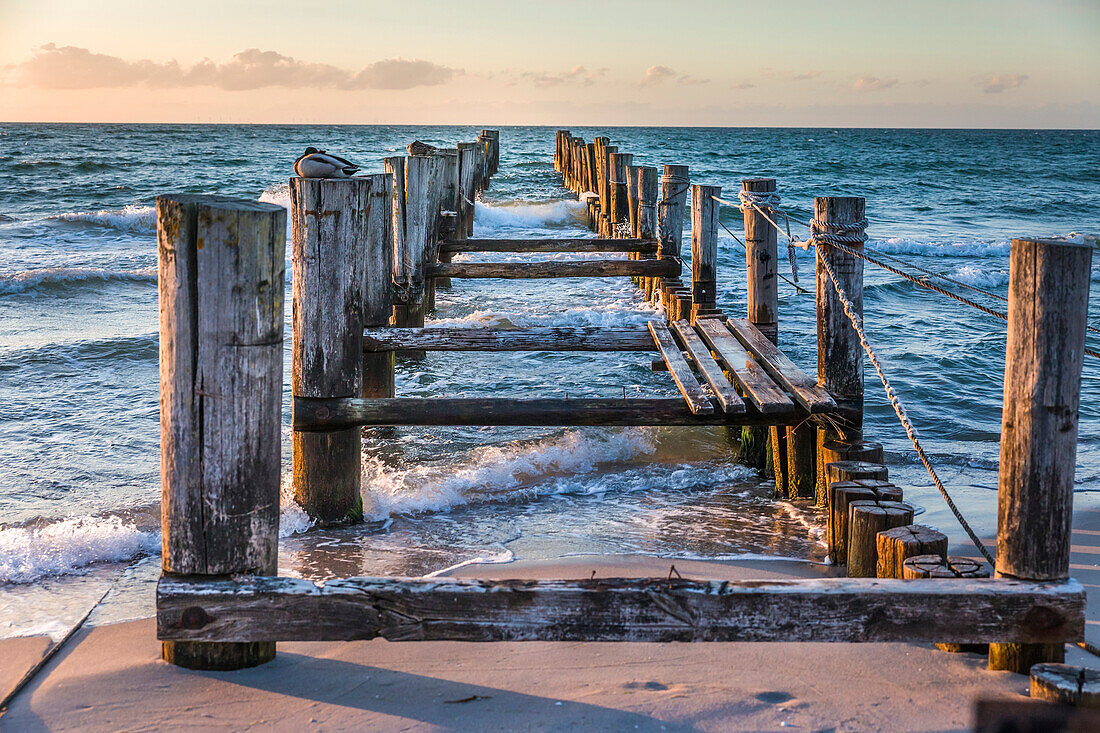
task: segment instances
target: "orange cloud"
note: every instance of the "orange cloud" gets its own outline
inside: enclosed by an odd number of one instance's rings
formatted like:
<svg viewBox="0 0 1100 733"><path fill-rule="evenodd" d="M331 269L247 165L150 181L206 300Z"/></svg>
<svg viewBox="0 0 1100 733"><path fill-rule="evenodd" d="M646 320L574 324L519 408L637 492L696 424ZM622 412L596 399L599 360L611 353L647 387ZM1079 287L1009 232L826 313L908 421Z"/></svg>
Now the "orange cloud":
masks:
<svg viewBox="0 0 1100 733"><path fill-rule="evenodd" d="M852 89L858 92L863 92L880 91L898 85L898 79L894 78L881 79L873 76L865 76L857 79L853 84Z"/></svg>

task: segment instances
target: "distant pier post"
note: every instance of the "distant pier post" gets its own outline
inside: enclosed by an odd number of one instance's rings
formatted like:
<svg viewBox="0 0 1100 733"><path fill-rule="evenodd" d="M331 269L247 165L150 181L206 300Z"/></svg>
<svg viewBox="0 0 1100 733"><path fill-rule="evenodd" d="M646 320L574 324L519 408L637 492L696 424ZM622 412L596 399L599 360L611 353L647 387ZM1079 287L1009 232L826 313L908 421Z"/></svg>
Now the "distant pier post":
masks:
<svg viewBox="0 0 1100 733"><path fill-rule="evenodd" d="M612 153L611 158L611 169L610 192L611 200L610 223L610 236L614 238L622 238L620 227L628 226L629 218L628 167L632 164L633 155L626 153Z"/></svg>
<svg viewBox="0 0 1100 733"><path fill-rule="evenodd" d="M1088 245L1055 240L1014 239L1011 252L1007 339L998 494L996 576L1037 581L1065 579L1069 574L1072 509L1082 367L1091 270L1092 250ZM1027 674L1034 663L1064 661L1064 644L990 644L989 668Z"/></svg>
<svg viewBox="0 0 1100 733"><path fill-rule="evenodd" d="M405 293L404 305L406 310L403 320L395 325L405 327L424 327L426 301L425 270L437 212L432 211L431 185L435 166L431 156L411 156L406 159L405 192L406 224L402 247L395 255L399 266L399 282Z"/></svg>
<svg viewBox="0 0 1100 733"><path fill-rule="evenodd" d="M475 186L476 150L476 143L459 143L457 147L459 152L459 168L460 220L456 229L456 236L460 230L464 238L472 236L475 211L474 203L477 193Z"/></svg>
<svg viewBox="0 0 1100 733"><path fill-rule="evenodd" d="M292 390L294 397L323 399L356 397L360 395L363 358L364 291L370 241L368 218L372 189L370 177L334 180L291 178L292 255L294 268L293 289L293 357ZM308 514L322 524L336 524L357 518L361 497L361 439L358 427L329 432L295 432L292 437L293 453L293 483L295 498Z"/></svg>
<svg viewBox="0 0 1100 733"><path fill-rule="evenodd" d="M822 428L817 429L816 504L825 505L827 495L827 474L823 462L825 444L832 441L856 442L862 438L864 382L863 350L856 331L844 311L840 299L821 261L817 262L816 281L818 383L829 391L843 411L838 429ZM834 247L821 243L818 256L827 260L860 319L863 313L863 260ZM865 216L865 199L861 197L816 197L814 219L822 225L827 233L847 234L847 225L863 221ZM862 251L863 244L847 244L849 249Z"/></svg>
<svg viewBox="0 0 1100 733"><path fill-rule="evenodd" d="M617 195L615 191L616 177L614 171L614 155L618 150L617 146L611 145L604 145L602 155L602 161L603 171L601 175L603 189L601 193L601 209L600 224L597 230L598 236L605 238L612 238L613 220L613 212Z"/></svg>
<svg viewBox="0 0 1100 733"><path fill-rule="evenodd" d="M182 195L157 197L160 350L162 529L162 566L165 573L183 575L276 574L279 524L286 210L276 205L211 196ZM275 642L165 642L161 643L163 660L180 666L205 670L229 670L255 666L275 658Z"/></svg>
<svg viewBox="0 0 1100 733"><path fill-rule="evenodd" d="M721 195L721 187L706 185L691 185L692 259L692 278L691 293L692 297L691 322L694 323L698 317L717 313L716 302L716 272L719 204L714 198Z"/></svg>

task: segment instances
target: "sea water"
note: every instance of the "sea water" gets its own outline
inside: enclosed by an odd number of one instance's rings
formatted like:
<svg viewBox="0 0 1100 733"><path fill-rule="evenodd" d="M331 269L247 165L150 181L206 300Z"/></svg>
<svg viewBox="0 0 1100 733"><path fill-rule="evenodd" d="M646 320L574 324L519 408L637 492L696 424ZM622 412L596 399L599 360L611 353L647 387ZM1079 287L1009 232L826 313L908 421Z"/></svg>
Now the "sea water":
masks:
<svg viewBox="0 0 1100 733"><path fill-rule="evenodd" d="M113 591L93 623L148 615L159 566L159 474L155 196L164 193L215 193L287 205L291 163L308 144L337 152L372 172L414 138L442 146L476 138L475 128L374 126L1 125L0 130L0 636L62 631L107 589ZM735 461L735 444L723 428L404 428L366 431L363 448L363 499L369 523L345 530L317 531L289 495L289 328L286 324L280 573L320 579L351 575L423 575L465 562L552 558L581 553L641 553L671 558L760 556L823 559L821 512L775 500L769 483ZM814 195L866 196L870 246L922 267L1004 295L1012 236L1071 236L1085 242L1100 229L1100 134L1094 131L574 128L587 139L603 133L641 165L687 164L693 182L719 185L730 199L746 177L776 177L785 211L808 221ZM998 447L1005 339L1004 323L868 265L864 308L868 334L949 491L983 538L995 532ZM676 396L669 375L650 371L648 355L628 353L430 353L424 361L397 360L397 392L409 396ZM438 295L432 323L459 327L640 325L663 316L624 279L524 281L456 280ZM503 127L499 171L475 208L478 237L584 237L583 209L552 169L553 128ZM884 444L891 477L924 512L921 520L959 538L960 530L919 463L873 372L867 373L866 435ZM795 258L804 294L780 282L780 345L805 371L816 371L812 256L799 250ZM1076 488L1078 505L1095 506L1100 495L1100 360L1085 359ZM740 244L719 231L718 305L734 316L745 310L745 261ZM569 258L576 255L479 254L456 257L457 262ZM739 236L744 225L736 208L722 208L721 222ZM793 279L781 236L781 272ZM1004 303L966 292L996 309ZM1095 263L1092 300L1100 298Z"/></svg>

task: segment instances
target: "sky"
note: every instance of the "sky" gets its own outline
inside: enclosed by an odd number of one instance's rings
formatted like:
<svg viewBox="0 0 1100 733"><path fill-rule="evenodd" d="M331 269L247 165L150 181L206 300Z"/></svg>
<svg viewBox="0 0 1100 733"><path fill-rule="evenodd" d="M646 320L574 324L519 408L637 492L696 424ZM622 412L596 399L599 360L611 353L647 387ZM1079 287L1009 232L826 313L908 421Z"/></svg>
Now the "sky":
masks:
<svg viewBox="0 0 1100 733"><path fill-rule="evenodd" d="M1100 128L1100 0L829 0L711 1L531 0L412 0L377 2L371 0L134 2L115 0L0 0L0 121L438 124Z"/></svg>

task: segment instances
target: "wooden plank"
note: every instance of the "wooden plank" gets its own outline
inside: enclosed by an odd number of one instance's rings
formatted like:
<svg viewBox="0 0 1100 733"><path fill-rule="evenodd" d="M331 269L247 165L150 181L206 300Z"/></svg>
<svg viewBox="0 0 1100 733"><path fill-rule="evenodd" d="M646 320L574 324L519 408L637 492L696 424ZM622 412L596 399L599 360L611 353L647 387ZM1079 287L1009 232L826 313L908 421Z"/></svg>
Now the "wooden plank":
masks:
<svg viewBox="0 0 1100 733"><path fill-rule="evenodd" d="M786 389L797 402L812 413L825 412L836 408L836 403L824 388L817 385L816 381L803 372L773 343L754 325L746 319L729 319L726 324L746 348L750 351L770 377Z"/></svg>
<svg viewBox="0 0 1100 733"><path fill-rule="evenodd" d="M715 392L724 412L729 413L741 413L745 411L745 404L727 378L709 350L687 320L680 319L671 324L690 356L695 367L704 377Z"/></svg>
<svg viewBox="0 0 1100 733"><path fill-rule="evenodd" d="M380 398L306 399L294 400L294 429L298 431L331 431L355 426L388 425L587 426L756 425L798 424L810 415L792 404L787 412L762 413L754 408L740 414L714 413L697 415L690 412L681 398L582 398L578 399L448 398Z"/></svg>
<svg viewBox="0 0 1100 733"><path fill-rule="evenodd" d="M441 252L459 253L472 252L576 252L580 253L615 252L632 252L655 253L658 247L656 239L596 239L542 238L540 239L468 239L464 241L448 241L441 245Z"/></svg>
<svg viewBox="0 0 1100 733"><path fill-rule="evenodd" d="M665 325L650 321L647 325L659 350L664 358L665 362L685 401L693 414L708 414L714 411L709 399L694 376L689 365L683 357L678 346Z"/></svg>
<svg viewBox="0 0 1100 733"><path fill-rule="evenodd" d="M696 321L695 326L706 344L716 353L725 369L730 372L749 400L763 413L781 412L791 409L793 403L723 325L720 320L707 318Z"/></svg>
<svg viewBox="0 0 1100 733"><path fill-rule="evenodd" d="M1078 581L1028 582L1005 579L955 580L850 579L702 581L676 579L494 580L439 578L346 578L316 584L308 579L265 577L219 580L166 576L157 584L157 637L163 640L226 641L326 641L383 638L392 641L571 641L936 642L976 643L1009 640L1059 642L1083 638L1085 593Z"/></svg>
<svg viewBox="0 0 1100 733"><path fill-rule="evenodd" d="M680 264L670 260L584 260L575 262L561 261L515 263L496 262L492 263L440 263L427 266L427 277L478 278L529 279L580 277L652 276L661 277L677 277L680 273Z"/></svg>
<svg viewBox="0 0 1100 733"><path fill-rule="evenodd" d="M592 327L536 327L519 329L442 327L410 328L381 327L366 329L364 333L364 350L370 352L415 350L434 351L656 351L651 334L645 326L614 328Z"/></svg>

